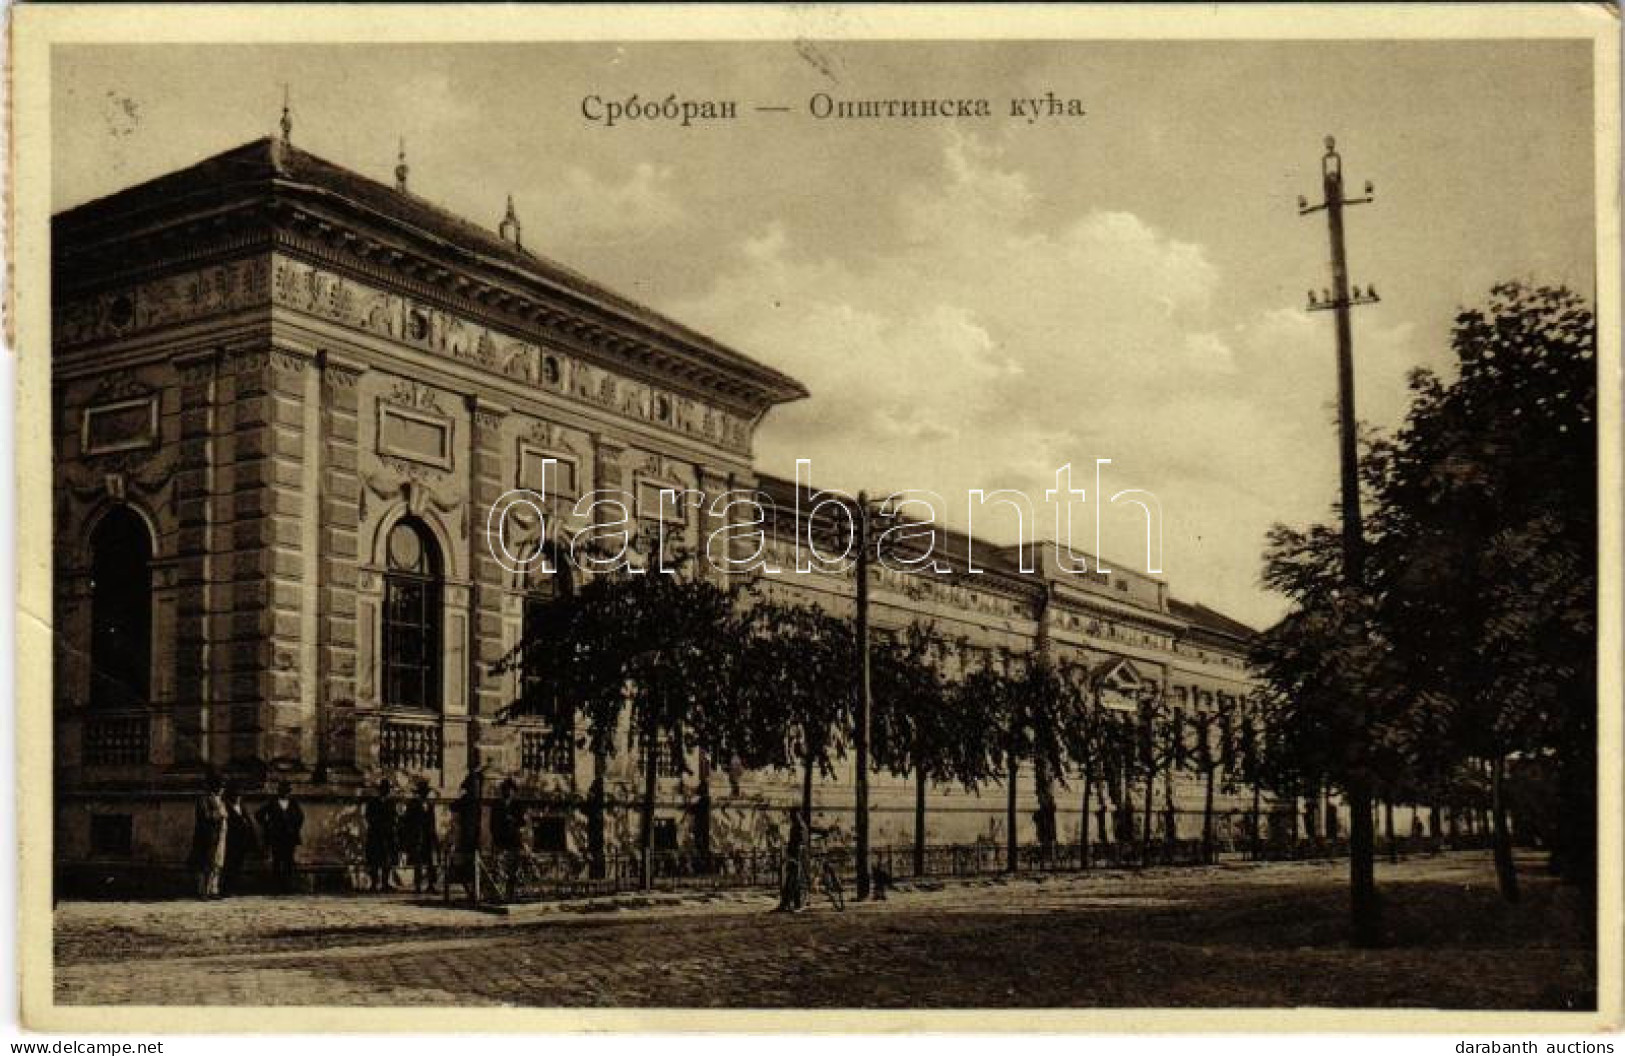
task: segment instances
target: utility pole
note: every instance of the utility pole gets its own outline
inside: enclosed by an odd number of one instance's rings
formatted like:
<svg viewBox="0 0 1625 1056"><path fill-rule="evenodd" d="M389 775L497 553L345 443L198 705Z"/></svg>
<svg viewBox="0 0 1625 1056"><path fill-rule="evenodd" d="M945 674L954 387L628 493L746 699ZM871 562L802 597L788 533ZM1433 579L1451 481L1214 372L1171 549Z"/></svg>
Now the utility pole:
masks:
<svg viewBox="0 0 1625 1056"><path fill-rule="evenodd" d="M1348 281L1343 216L1345 206L1369 203L1374 200L1374 186L1367 180L1364 197L1345 198L1340 156L1333 137L1327 136L1323 161L1323 202L1312 206L1302 197L1298 198L1300 216L1324 210L1328 220L1332 287L1318 298L1311 289L1307 308L1312 311L1334 311L1336 323L1343 563L1345 583L1350 597L1358 598L1363 591L1363 538L1360 505L1350 308L1378 301L1374 288L1368 285L1364 293ZM1369 746L1356 743L1355 759L1345 787L1351 813L1350 842L1351 915L1355 945L1374 946L1379 934L1379 912L1374 877L1375 826L1372 814L1371 776L1366 770ZM1355 729L1363 731L1367 723L1358 722Z"/></svg>
<svg viewBox="0 0 1625 1056"><path fill-rule="evenodd" d="M857 498L856 534L858 545L856 572L856 631L859 653L858 713L855 725L855 769L856 894L857 900L866 900L870 895L869 850L869 806L870 732L872 705L869 605L870 540L868 527L869 511L867 492L860 492Z"/></svg>

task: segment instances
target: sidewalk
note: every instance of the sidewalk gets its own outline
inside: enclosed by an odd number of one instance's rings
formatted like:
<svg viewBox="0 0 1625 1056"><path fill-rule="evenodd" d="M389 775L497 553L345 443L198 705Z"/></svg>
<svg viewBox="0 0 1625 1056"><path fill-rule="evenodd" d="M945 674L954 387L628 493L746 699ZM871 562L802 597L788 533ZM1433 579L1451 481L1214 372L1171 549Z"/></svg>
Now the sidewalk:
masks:
<svg viewBox="0 0 1625 1056"><path fill-rule="evenodd" d="M473 936L523 924L611 917L627 918L764 913L776 905L777 893L764 889L649 892L519 904L497 913L476 911L465 901L444 902L439 896L364 893L337 895L249 896L214 901L65 901L55 911L56 952L59 963L182 952L189 956L216 953L316 949L432 938ZM1264 864L1235 862L1212 866L928 879L897 884L886 903L849 904L849 911L868 912L892 907L949 912L983 906L992 889L1009 889L1024 912L1035 912L1056 899L1069 905L1100 898L1125 906L1168 889L1239 881L1259 887L1338 875L1345 863L1331 860ZM813 903L815 911L829 910L821 899Z"/></svg>
<svg viewBox="0 0 1625 1056"><path fill-rule="evenodd" d="M64 903L56 911L57 954L53 988L60 1002L79 1004L395 1005L514 1004L531 1006L760 1007L1020 1007L1356 1004L1571 1008L1594 998L1594 964L1565 904L1572 900L1528 861L1526 898L1514 908L1501 903L1486 854L1377 863L1395 946L1359 952L1346 947L1346 863L1334 861L982 879L899 890L886 902L849 904L844 913L816 900L806 914L776 914L770 892L655 894L533 905L506 917L396 896L251 898L218 902Z"/></svg>

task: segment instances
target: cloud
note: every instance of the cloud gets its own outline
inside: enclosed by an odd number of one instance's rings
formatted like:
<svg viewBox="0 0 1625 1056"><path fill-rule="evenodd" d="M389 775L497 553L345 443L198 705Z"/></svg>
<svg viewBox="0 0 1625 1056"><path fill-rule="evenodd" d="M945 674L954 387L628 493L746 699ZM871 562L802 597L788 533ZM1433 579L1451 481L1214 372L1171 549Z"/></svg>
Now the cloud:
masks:
<svg viewBox="0 0 1625 1056"><path fill-rule="evenodd" d="M1164 568L1176 592L1263 622L1280 608L1257 588L1260 546L1269 522L1323 516L1335 489L1335 439L1328 428L1333 380L1328 318L1274 308L1248 316L1225 303L1225 282L1206 250L1124 210L1098 209L1040 224L1041 204L1025 174L1007 168L997 150L968 136L948 134L932 180L894 189L901 238L880 253L851 260L812 256L787 223L776 220L739 242L734 261L703 294L671 307L682 318L805 381L813 398L773 411L758 434L758 462L766 471L790 474L797 458L811 458L817 483L847 489L921 488L943 494L949 521L963 527L969 489L1019 488L1041 505L1058 467L1068 462L1094 502L1093 460L1110 457L1105 491L1142 487L1159 495L1167 518ZM1130 506L1107 512L1105 550L1122 568L1143 565L1144 515ZM1362 373L1398 377L1413 358L1406 329L1362 335ZM1404 402L1377 385L1362 406L1391 416ZM978 528L997 538L1015 526L978 516Z"/></svg>
<svg viewBox="0 0 1625 1056"><path fill-rule="evenodd" d="M634 165L621 180L606 179L585 168L573 166L566 170L558 184L550 187L539 211L550 240L578 247L606 246L645 240L685 220L685 212L674 191L675 174L671 167L644 162Z"/></svg>

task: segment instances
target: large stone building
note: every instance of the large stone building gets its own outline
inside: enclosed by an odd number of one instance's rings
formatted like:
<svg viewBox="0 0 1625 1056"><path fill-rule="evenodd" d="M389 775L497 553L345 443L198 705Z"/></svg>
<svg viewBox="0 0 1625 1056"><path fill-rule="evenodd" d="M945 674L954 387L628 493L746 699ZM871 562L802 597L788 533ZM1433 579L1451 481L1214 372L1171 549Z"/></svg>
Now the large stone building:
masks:
<svg viewBox="0 0 1625 1056"><path fill-rule="evenodd" d="M752 434L775 405L808 396L796 381L526 250L512 208L496 233L447 213L410 192L403 163L391 188L294 148L285 140L260 140L57 216L53 222L56 853L64 871L128 874L140 867L180 868L192 834L192 800L206 773L221 772L256 796L280 779L291 780L311 815L304 861L338 868L358 858L360 795L381 777L454 794L470 769L517 780L533 809L537 849L579 849L584 837L579 795L599 767L611 800L609 848L631 849L637 761L627 752L600 760L549 739L544 719L504 717L521 677L491 670L523 635L528 605L558 584L505 570L486 548L485 517L502 492L530 486L566 501L592 488L624 489L647 517L664 486L719 492L757 486L791 510L796 486L753 469ZM1249 695L1245 626L1172 598L1161 580L1137 574L1020 573L1010 551L962 538L949 552L975 545L981 575L875 575L875 625L883 632L923 618L972 650L1028 652L1036 642L1087 665L1108 697L1155 686L1188 712ZM775 831L795 784L776 775L731 773L715 792L709 837L716 848L758 843ZM935 791L929 831L933 843L1003 838L1002 795ZM906 843L913 835L909 784L878 776L874 790L876 843ZM663 766L657 839L670 847L687 841L694 779ZM854 592L850 575L783 575L772 587L844 611ZM850 782L843 776L821 783L818 802L831 820L850 815ZM1076 838L1080 805L1060 803L1060 838ZM693 540L712 527L701 513L683 528ZM782 514L770 545L790 546ZM1030 824L1031 794L1024 789L1020 825Z"/></svg>

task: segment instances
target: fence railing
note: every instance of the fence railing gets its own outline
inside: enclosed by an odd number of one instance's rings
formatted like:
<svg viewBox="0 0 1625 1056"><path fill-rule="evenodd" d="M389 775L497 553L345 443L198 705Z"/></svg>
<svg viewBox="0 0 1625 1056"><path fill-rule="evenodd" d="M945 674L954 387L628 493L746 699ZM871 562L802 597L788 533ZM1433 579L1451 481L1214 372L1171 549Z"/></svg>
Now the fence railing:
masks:
<svg viewBox="0 0 1625 1056"><path fill-rule="evenodd" d="M644 888L643 857L633 854L607 854L599 870L584 854L481 851L470 869L454 866L445 873L446 896L474 898L483 903L512 903L648 891L776 888L782 881L782 853L776 849L704 854L690 851L659 851L652 856L650 886ZM1065 873L1092 870L1198 866L1218 861L1284 861L1347 857L1348 840L1320 838L1264 842L1252 847L1239 840L1216 843L1208 855L1200 839L1154 840L1149 843L1092 843L1086 857L1081 844L1027 845L1016 848L1017 874ZM881 870L892 882L979 877L1009 873L1005 846L983 842L958 845L927 845L918 872L912 845L881 846L871 849L871 868ZM1376 851L1380 858L1489 847L1487 835L1451 837L1378 837ZM849 886L856 879L853 857L845 847L821 850Z"/></svg>
<svg viewBox="0 0 1625 1056"><path fill-rule="evenodd" d="M88 765L145 765L149 760L151 737L151 716L145 713L121 714L91 716L86 720L82 730L82 761Z"/></svg>

